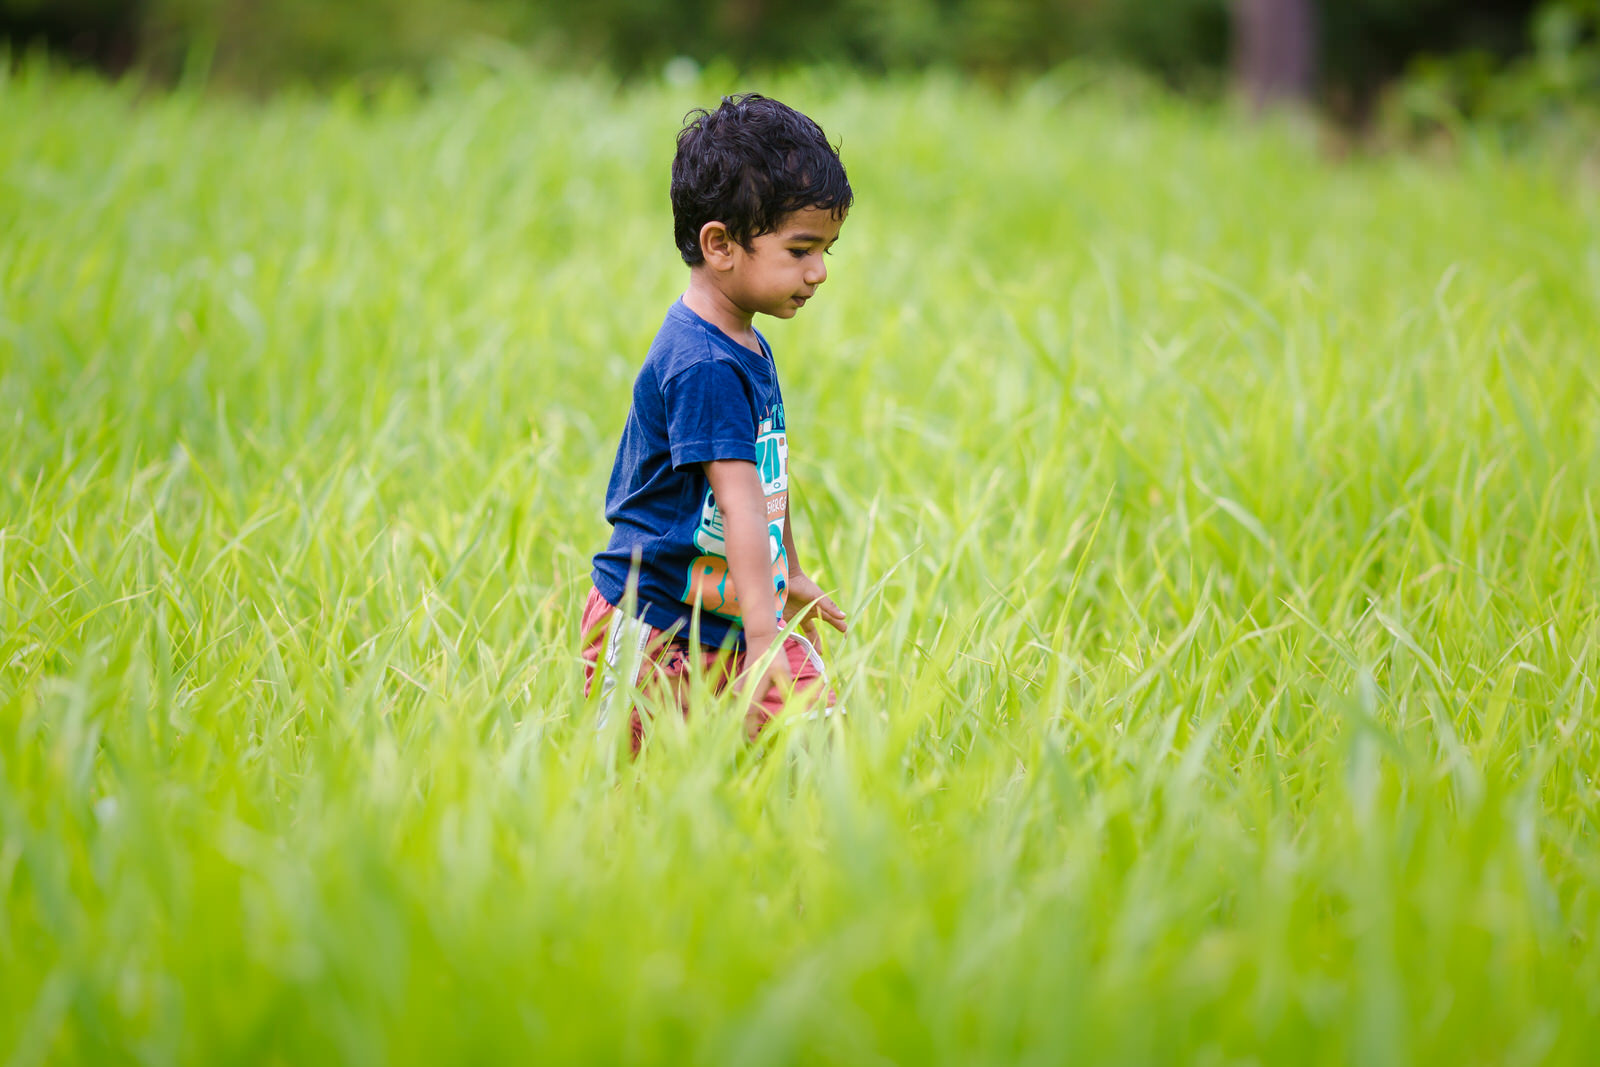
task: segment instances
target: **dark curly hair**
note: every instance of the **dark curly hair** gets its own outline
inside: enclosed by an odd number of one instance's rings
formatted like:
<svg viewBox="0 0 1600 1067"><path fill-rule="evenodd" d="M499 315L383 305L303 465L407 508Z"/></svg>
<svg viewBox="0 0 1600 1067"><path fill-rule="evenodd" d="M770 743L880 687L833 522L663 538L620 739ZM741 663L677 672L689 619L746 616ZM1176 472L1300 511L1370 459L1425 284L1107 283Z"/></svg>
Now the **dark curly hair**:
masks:
<svg viewBox="0 0 1600 1067"><path fill-rule="evenodd" d="M670 191L676 244L685 262L693 267L703 262L699 231L709 220L724 222L732 238L748 249L752 238L774 230L790 213L814 206L843 216L854 198L840 157L815 121L786 105L756 93L725 96L715 110L697 109L686 115L672 166Z"/></svg>

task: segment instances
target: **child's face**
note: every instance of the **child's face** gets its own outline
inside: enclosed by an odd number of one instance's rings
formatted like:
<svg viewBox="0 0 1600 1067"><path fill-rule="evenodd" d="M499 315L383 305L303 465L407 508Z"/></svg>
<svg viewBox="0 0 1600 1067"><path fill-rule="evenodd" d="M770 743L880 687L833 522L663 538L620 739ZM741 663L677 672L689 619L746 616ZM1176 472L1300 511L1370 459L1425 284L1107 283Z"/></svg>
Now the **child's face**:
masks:
<svg viewBox="0 0 1600 1067"><path fill-rule="evenodd" d="M825 255L837 239L844 220L826 209L806 208L786 216L774 230L753 238L749 251L734 243L731 250L734 260L725 292L744 311L791 319L827 277Z"/></svg>

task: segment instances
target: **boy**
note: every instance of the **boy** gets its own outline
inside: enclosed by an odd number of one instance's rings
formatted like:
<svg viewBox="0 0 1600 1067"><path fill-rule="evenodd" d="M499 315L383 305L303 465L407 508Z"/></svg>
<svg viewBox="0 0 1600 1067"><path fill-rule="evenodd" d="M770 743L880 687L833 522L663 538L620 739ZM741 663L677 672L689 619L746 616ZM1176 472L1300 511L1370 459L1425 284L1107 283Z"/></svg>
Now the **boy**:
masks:
<svg viewBox="0 0 1600 1067"><path fill-rule="evenodd" d="M638 374L606 497L606 514L614 529L608 547L594 557L593 584L582 618L587 692L599 669L608 700L619 670L637 670L640 688L674 697L684 712L691 659L699 658L717 689L732 682L747 698L746 734L753 738L792 695L811 704L833 699L814 646L817 618L844 633L845 615L802 570L788 515L787 446L783 403L771 350L751 322L756 313L791 319L828 276L824 261L853 201L843 164L815 122L773 99L747 94L723 99L718 109L692 111L677 140L670 187L676 245L690 272L689 288L669 310ZM792 633L773 651L784 623L796 621L811 641ZM639 747L643 724L635 710L632 719L634 749Z"/></svg>

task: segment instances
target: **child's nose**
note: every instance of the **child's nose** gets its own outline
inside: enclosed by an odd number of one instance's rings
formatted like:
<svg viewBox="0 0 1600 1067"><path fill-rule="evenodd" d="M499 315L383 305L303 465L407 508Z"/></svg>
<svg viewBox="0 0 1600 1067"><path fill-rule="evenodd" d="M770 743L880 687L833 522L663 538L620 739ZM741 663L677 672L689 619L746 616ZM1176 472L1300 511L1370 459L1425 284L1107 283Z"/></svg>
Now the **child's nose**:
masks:
<svg viewBox="0 0 1600 1067"><path fill-rule="evenodd" d="M808 284L815 286L819 285L826 280L827 274L826 263L819 254L808 266L805 279Z"/></svg>

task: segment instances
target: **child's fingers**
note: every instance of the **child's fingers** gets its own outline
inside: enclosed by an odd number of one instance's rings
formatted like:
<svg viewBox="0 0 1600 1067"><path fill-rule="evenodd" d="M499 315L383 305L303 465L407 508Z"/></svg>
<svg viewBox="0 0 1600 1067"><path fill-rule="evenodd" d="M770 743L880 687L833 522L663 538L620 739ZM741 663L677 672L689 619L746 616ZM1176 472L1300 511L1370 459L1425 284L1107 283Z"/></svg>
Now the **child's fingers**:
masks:
<svg viewBox="0 0 1600 1067"><path fill-rule="evenodd" d="M758 675L752 670L749 675L751 682L746 691L746 723L753 739L754 732L768 716L764 707L764 702L772 692L776 692L780 699L787 700L793 692L794 686L793 675L785 655L781 651L764 672Z"/></svg>
<svg viewBox="0 0 1600 1067"><path fill-rule="evenodd" d="M838 632L844 633L848 630L845 612L828 597L823 596L793 612L793 617L798 617L802 628L814 624L815 620L819 617ZM791 616L790 610L786 609L786 618Z"/></svg>
<svg viewBox="0 0 1600 1067"><path fill-rule="evenodd" d="M786 657L781 651L769 668L762 689L761 697L765 697L767 689L775 687L780 695L786 698L791 693L793 686L793 675Z"/></svg>
<svg viewBox="0 0 1600 1067"><path fill-rule="evenodd" d="M832 600L825 597L818 604L817 608L818 612L827 623L842 634L847 631L847 625L845 613Z"/></svg>
<svg viewBox="0 0 1600 1067"><path fill-rule="evenodd" d="M764 669L760 669L760 657L752 656L745 661L734 684L736 689L745 693L752 702L758 702L766 696L769 689L776 683L784 693L792 683L790 668L786 657L780 649L770 653L771 657Z"/></svg>

